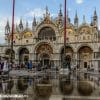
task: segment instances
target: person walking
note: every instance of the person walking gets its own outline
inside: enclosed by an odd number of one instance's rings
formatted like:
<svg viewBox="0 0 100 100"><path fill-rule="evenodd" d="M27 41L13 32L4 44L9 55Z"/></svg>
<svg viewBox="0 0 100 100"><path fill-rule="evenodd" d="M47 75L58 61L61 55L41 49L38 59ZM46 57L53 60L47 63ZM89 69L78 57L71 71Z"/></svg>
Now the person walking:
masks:
<svg viewBox="0 0 100 100"><path fill-rule="evenodd" d="M6 59L4 62L3 68L3 72L8 72L9 68L8 67L8 63Z"/></svg>

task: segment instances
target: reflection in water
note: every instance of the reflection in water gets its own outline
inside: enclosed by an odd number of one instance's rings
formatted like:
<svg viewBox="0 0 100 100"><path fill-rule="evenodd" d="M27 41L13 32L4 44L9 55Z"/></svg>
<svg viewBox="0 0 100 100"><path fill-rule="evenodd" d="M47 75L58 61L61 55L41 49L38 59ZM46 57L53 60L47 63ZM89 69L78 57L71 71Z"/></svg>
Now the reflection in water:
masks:
<svg viewBox="0 0 100 100"><path fill-rule="evenodd" d="M49 71L47 72L43 75L42 75L40 80L37 79L36 81L35 88L35 92L36 96L43 97L50 97L52 93L52 86L50 76L50 72Z"/></svg>
<svg viewBox="0 0 100 100"><path fill-rule="evenodd" d="M26 77L19 77L17 83L17 87L19 94L21 91L21 93L25 92L25 91L28 87L28 78Z"/></svg>
<svg viewBox="0 0 100 100"><path fill-rule="evenodd" d="M48 86L49 80L46 81L46 79L41 81L42 83L43 84L36 83L35 85L35 81L34 77L25 76L23 77L14 77L6 78L4 77L0 79L0 95L1 93L6 94L17 94L15 93L19 94L22 93L20 94L25 94L29 96L30 97L25 100L49 100L51 98L45 97L39 97L39 94L36 98L35 95L36 97L35 93L36 94L35 88L32 88L37 85L39 87L36 87L38 92L43 93L41 94L49 93L50 90L52 90L52 92L50 92L50 96L51 94L54 95L64 95L62 94L66 95L81 96L79 95L86 96L99 96L100 94L99 95L100 91L99 89L100 87L99 83L99 79L98 77L95 81L93 75L87 74L87 75L83 73L84 74L80 73L82 74L74 72L66 76L61 76L57 79L53 79L51 83L52 89L50 86L49 89L45 86ZM16 99L18 100L22 100L22 99ZM58 93L57 91L61 91ZM56 90L57 88L57 90L56 92ZM70 100L69 98L68 100ZM55 87L56 85L56 88ZM29 99L30 98L32 99ZM24 100L26 99L23 99Z"/></svg>
<svg viewBox="0 0 100 100"><path fill-rule="evenodd" d="M61 76L60 79L60 89L62 93L67 95L72 93L73 91L73 82L71 78L71 74L70 73L66 76Z"/></svg>
<svg viewBox="0 0 100 100"><path fill-rule="evenodd" d="M49 97L41 97L37 96L33 99L36 100L49 100Z"/></svg>
<svg viewBox="0 0 100 100"><path fill-rule="evenodd" d="M86 73L82 73L84 74L78 74L77 85L77 89L79 94L85 96L89 96L93 93L94 89L94 85L97 83L94 83L93 78L92 80L90 79L91 75ZM92 75L92 77L93 77L93 76Z"/></svg>
<svg viewBox="0 0 100 100"><path fill-rule="evenodd" d="M78 82L78 86L77 89L78 87L78 92L82 95L88 96L91 95L92 91L93 93L93 82L85 80L81 80Z"/></svg>
<svg viewBox="0 0 100 100"><path fill-rule="evenodd" d="M11 91L14 85L14 82L11 76L8 80L8 78L4 78L0 80L0 93L5 93L3 94L7 93L11 93Z"/></svg>

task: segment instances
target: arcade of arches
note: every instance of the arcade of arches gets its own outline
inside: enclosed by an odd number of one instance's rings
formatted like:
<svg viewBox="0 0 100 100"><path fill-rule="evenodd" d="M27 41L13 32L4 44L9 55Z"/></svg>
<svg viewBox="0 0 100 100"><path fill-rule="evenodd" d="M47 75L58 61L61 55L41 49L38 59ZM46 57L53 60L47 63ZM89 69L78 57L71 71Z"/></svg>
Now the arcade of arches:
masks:
<svg viewBox="0 0 100 100"><path fill-rule="evenodd" d="M86 46L82 46L77 52L77 56L78 55L75 61L75 54L72 48L68 46L66 46L65 51L65 56L64 53L64 47L61 51L61 65L63 65L63 61L65 60L65 66L63 67L66 67L70 69L74 67L75 64L74 61L78 62L77 63L76 67L80 69L91 69L89 68L93 67L93 60L92 62L93 56L93 51L90 47Z"/></svg>
<svg viewBox="0 0 100 100"><path fill-rule="evenodd" d="M66 46L65 51L65 56L64 53L64 47L62 48L60 53L59 52L58 56L60 55L60 58L57 63L55 60L53 60L56 54L54 53L53 48L50 44L46 42L41 42L43 43L38 44L35 49L35 51L33 51L33 55L32 56L34 57L34 61L32 62L37 62L41 63L42 66L48 66L52 63L53 64L59 63L57 64L62 67L64 58L65 57L66 66L64 66L69 68L70 69L74 67L72 66L75 66L80 69L88 69L93 67L94 63L93 59L94 55L93 50L88 46L84 46L80 47L77 51L77 53L75 53L72 47L68 46ZM19 62L25 62L31 60L31 59L29 55L30 55L30 52L26 47L24 48L19 49L18 56ZM10 58L10 56L11 50L9 49L8 48L5 52L6 57ZM15 53L13 50L13 57L15 60ZM77 55L77 58L74 56Z"/></svg>

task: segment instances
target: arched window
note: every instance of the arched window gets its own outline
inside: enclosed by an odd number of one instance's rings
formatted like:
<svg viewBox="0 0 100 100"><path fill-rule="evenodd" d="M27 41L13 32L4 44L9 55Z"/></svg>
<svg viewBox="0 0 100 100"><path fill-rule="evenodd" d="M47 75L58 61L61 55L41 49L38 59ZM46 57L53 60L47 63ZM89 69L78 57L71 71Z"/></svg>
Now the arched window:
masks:
<svg viewBox="0 0 100 100"><path fill-rule="evenodd" d="M38 34L38 39L43 40L43 39L47 39L55 41L56 39L55 31L50 27L45 27L43 28L42 28Z"/></svg>

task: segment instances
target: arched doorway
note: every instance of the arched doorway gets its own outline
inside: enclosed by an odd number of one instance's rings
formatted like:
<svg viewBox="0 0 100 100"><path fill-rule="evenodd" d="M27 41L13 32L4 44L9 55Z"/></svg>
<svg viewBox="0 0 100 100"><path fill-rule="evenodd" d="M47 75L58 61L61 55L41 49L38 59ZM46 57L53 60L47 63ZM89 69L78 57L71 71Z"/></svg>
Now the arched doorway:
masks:
<svg viewBox="0 0 100 100"><path fill-rule="evenodd" d="M65 58L66 64L68 69L71 69L71 56L70 55L66 55Z"/></svg>
<svg viewBox="0 0 100 100"><path fill-rule="evenodd" d="M50 58L48 54L44 53L42 55L41 53L40 61L42 66L49 66L50 64Z"/></svg>
<svg viewBox="0 0 100 100"><path fill-rule="evenodd" d="M92 63L92 57L93 51L90 47L86 46L81 47L78 51L78 59L79 63L78 61L79 67L81 69L86 69L86 70L91 68L93 66Z"/></svg>
<svg viewBox="0 0 100 100"><path fill-rule="evenodd" d="M65 51L64 51L64 48L62 48L62 50L61 50L61 66L65 68L71 69L71 66L72 66L72 60L73 60L73 49L71 47L67 46L65 47ZM65 52L65 53L64 52Z"/></svg>
<svg viewBox="0 0 100 100"><path fill-rule="evenodd" d="M11 56L11 49L7 49L5 52L5 56L10 60ZM15 58L15 53L13 49L13 54L12 57L14 61Z"/></svg>
<svg viewBox="0 0 100 100"><path fill-rule="evenodd" d="M51 46L47 43L43 43L39 45L36 49L36 61L39 63L40 67L48 67L49 69L51 62L51 55L53 54L53 50Z"/></svg>
<svg viewBox="0 0 100 100"><path fill-rule="evenodd" d="M24 63L29 61L29 52L27 48L21 48L19 52L19 63L25 62Z"/></svg>

